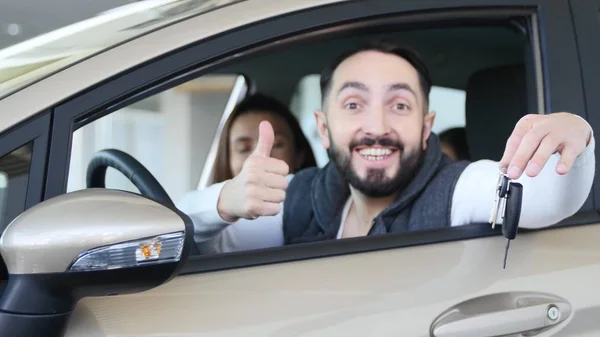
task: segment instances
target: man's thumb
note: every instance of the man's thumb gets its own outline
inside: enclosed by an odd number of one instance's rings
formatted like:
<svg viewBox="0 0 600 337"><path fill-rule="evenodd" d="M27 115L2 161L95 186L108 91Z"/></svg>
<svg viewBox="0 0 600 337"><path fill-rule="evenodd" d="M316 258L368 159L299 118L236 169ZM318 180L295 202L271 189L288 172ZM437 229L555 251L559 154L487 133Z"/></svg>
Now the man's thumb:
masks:
<svg viewBox="0 0 600 337"><path fill-rule="evenodd" d="M272 125L267 121L262 121L259 126L259 135L256 147L253 154L265 157L269 157L274 143L274 131Z"/></svg>

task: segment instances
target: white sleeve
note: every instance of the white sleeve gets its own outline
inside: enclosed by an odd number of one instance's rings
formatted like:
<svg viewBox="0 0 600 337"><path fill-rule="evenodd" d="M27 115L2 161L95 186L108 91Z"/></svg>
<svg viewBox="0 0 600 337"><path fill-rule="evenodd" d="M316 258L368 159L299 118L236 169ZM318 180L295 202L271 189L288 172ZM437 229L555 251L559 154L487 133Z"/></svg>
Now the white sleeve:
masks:
<svg viewBox="0 0 600 337"><path fill-rule="evenodd" d="M593 133L591 139L584 151L576 160L568 174L560 175L554 170L561 156L557 153L551 156L538 175L532 178L523 173L521 177L515 181L521 183L523 187L523 199L519 227L526 228L539 228L552 225L576 213L581 207L589 195L592 186L595 173L595 141ZM499 176L499 166L498 162L487 160L482 160L469 164L457 181L452 201L451 216L451 226L456 226L480 222L488 222L495 197L497 180ZM501 224L501 217L499 213L496 223Z"/></svg>
<svg viewBox="0 0 600 337"><path fill-rule="evenodd" d="M185 213L191 218L194 228L194 240L202 254L210 254L263 248L283 245L283 201L281 205L281 212L274 216L261 217L254 220L240 219L234 222L228 222L222 219L217 210L217 202L222 189L226 182L221 182L201 190L197 190L187 193L177 205L178 209ZM294 175L288 175L289 181Z"/></svg>

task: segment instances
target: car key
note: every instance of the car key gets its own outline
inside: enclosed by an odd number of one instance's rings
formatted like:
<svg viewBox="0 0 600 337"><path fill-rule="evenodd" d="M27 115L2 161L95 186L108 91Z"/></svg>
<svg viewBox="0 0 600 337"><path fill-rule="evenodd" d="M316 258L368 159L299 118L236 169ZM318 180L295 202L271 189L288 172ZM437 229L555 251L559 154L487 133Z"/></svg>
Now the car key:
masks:
<svg viewBox="0 0 600 337"><path fill-rule="evenodd" d="M510 184L510 180L508 176L500 173L499 178L497 183L496 194L493 206L490 213L489 222L494 230L497 218L499 211L504 217L505 210L506 198Z"/></svg>
<svg viewBox="0 0 600 337"><path fill-rule="evenodd" d="M510 246L510 241L516 238L521 213L522 201L522 192L523 188L520 183L510 182L507 190L507 194L505 198L505 203L502 227L502 233L505 238L506 236L507 241L505 249L503 269L506 268L508 253Z"/></svg>

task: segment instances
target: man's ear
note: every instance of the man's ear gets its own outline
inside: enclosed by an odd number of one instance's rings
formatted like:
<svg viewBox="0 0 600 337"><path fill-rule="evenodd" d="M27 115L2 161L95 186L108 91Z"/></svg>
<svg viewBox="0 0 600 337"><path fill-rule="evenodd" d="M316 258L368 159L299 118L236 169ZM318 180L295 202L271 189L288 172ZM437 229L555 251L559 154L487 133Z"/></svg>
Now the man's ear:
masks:
<svg viewBox="0 0 600 337"><path fill-rule="evenodd" d="M318 132L321 139L322 144L325 149L329 149L330 145L330 140L327 125L327 117L325 113L323 111L319 110L315 110L314 113L317 129Z"/></svg>
<svg viewBox="0 0 600 337"><path fill-rule="evenodd" d="M427 147L427 142L431 134L436 114L436 112L435 111L431 111L424 116L423 133L423 142L422 146L424 151Z"/></svg>

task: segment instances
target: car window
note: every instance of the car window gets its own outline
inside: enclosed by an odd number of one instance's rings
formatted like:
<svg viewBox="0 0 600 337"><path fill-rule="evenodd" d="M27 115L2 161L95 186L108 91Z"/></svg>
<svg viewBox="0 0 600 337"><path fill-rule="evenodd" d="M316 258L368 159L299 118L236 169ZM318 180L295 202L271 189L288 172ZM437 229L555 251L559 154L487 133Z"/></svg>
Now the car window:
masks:
<svg viewBox="0 0 600 337"><path fill-rule="evenodd" d="M0 158L0 232L1 235L8 225L20 214L25 210L27 190L32 158L33 143L29 143L1 157ZM8 275L4 262L0 257L0 295L5 285L3 281L7 279Z"/></svg>
<svg viewBox="0 0 600 337"><path fill-rule="evenodd" d="M7 225L18 215L24 211L25 207L26 195L31 162L32 148L32 144L27 144L0 158L0 210L2 210L0 221L0 232L3 232Z"/></svg>
<svg viewBox="0 0 600 337"><path fill-rule="evenodd" d="M516 29L513 22L485 25L467 25L379 32L359 35L344 35L334 39L306 42L255 54L244 55L184 84L171 88L104 116L77 128L73 135L67 191L87 188L86 176L91 160L98 151L117 148L138 161L155 177L171 199L179 205L183 197L215 182L232 177L240 163L236 158L244 158L253 148L253 137L243 132L257 133L257 119L269 119L268 114L247 116L246 122L236 119L242 125L254 125L250 131L236 128L229 114L237 104L248 104L245 99L265 95L290 110L312 152L299 155L286 155L286 137L277 138L278 150L273 149L271 155L281 150L282 160L289 160L292 174L310 165L323 167L330 159L315 128L314 110L321 107L320 72L339 54L366 40L385 38L399 40L419 51L430 70L433 82L428 110L437 112L433 132L440 134L449 129L463 129L463 140L457 145L467 148L471 160L486 159L498 160L504 151L505 142L519 118L528 112L529 104L536 99L526 82L526 56L529 43L523 29ZM215 239L229 242L222 245L209 240L202 241L212 246L201 254L219 253L230 243L239 244L238 250L261 248L265 240L270 240L265 247L279 244L276 230L270 238L255 233L255 227L229 226L235 229L235 233L226 233ZM138 192L128 179L110 168L106 175L106 187ZM277 134L294 133L293 122L285 121ZM254 112L265 112L262 107ZM288 138L300 139L294 135Z"/></svg>
<svg viewBox="0 0 600 337"><path fill-rule="evenodd" d="M244 95L248 89L245 77L235 74L206 75L133 104L101 118L76 130L73 135L67 191L72 191L87 188L86 179L89 162L98 151L105 149L117 149L130 154L150 171L163 186L172 199L178 199L186 192L197 187L200 182L208 183L213 167L204 163L214 161L217 141L216 133L222 125L233 107ZM139 192L127 177L110 167L106 173L105 187Z"/></svg>

